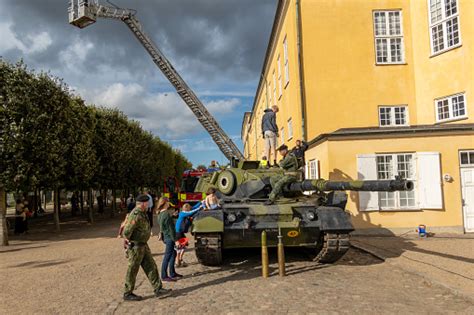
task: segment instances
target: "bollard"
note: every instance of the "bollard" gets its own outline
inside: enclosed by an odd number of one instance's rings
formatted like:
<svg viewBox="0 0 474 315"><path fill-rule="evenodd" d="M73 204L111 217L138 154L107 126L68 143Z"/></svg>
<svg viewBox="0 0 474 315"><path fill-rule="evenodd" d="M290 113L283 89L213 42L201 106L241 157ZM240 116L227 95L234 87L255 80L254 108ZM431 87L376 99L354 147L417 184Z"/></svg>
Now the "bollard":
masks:
<svg viewBox="0 0 474 315"><path fill-rule="evenodd" d="M262 251L262 277L264 278L268 278L269 274L269 266L268 255L267 244L266 231L262 231L261 237Z"/></svg>
<svg viewBox="0 0 474 315"><path fill-rule="evenodd" d="M284 247L282 240L283 236L281 234L281 229L279 229L278 242L278 260L279 272L279 276L283 277L286 276L285 264L285 260Z"/></svg>

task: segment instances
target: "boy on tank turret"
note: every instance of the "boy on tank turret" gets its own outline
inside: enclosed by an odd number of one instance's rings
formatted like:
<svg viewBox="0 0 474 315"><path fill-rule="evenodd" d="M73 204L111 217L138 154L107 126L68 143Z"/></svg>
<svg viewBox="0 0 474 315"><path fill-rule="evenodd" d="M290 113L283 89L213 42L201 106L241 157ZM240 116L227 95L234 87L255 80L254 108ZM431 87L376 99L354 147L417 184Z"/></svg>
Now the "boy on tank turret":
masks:
<svg viewBox="0 0 474 315"><path fill-rule="evenodd" d="M275 175L270 178L270 182L272 187L272 191L269 195L269 199L265 203L265 205L272 205L275 201L282 191L284 186L297 180L296 173L294 174ZM287 146L283 144L277 149L283 158L279 163L279 167L288 172L296 172L298 169L298 161L294 154L289 152Z"/></svg>

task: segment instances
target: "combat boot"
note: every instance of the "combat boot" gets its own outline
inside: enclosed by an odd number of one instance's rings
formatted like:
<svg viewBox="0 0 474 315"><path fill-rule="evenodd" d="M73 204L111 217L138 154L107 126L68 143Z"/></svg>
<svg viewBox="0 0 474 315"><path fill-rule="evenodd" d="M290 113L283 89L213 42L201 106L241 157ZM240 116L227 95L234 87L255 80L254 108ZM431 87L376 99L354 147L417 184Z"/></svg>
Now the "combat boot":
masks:
<svg viewBox="0 0 474 315"><path fill-rule="evenodd" d="M167 295L171 294L172 289L171 291L171 289L159 288L154 291L155 297L162 297L169 296Z"/></svg>
<svg viewBox="0 0 474 315"><path fill-rule="evenodd" d="M142 299L142 297L134 294L135 293L126 293L123 295L123 299L126 301L141 301Z"/></svg>

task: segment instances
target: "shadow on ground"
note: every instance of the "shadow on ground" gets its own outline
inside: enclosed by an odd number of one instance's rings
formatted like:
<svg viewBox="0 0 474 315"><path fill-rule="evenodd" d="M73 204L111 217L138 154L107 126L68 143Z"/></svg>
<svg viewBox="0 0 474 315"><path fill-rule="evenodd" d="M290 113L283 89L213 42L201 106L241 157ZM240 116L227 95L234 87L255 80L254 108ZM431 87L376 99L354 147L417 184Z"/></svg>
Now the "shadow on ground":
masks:
<svg viewBox="0 0 474 315"><path fill-rule="evenodd" d="M116 213L112 218L108 208L103 215L97 214L95 215L93 224L89 223L85 215L71 216L70 212L62 212L60 219L60 232L56 231L52 212L43 216L29 219L28 225L29 229L27 234L15 235L10 231L9 240L12 246L29 242L44 241L59 241L79 239L104 238L113 238L117 236L118 231L121 221L125 218L125 213ZM29 247L18 249L10 249L0 250L2 252L21 250L34 247ZM116 224L111 224L112 221Z"/></svg>
<svg viewBox="0 0 474 315"><path fill-rule="evenodd" d="M251 280L262 276L261 265L261 252L259 248L254 248L250 249L242 249L228 250L224 251L224 256L223 265L219 267L207 267L203 266L201 271L196 272L185 277L187 279L210 275L215 275L214 278L204 282L200 282L185 288L174 290L170 296L175 297L186 295L196 290L215 285L221 285L227 282ZM308 252L297 248L285 248L286 270L286 276L290 277L307 272L329 268L333 268L338 265L369 265L382 263L383 261L371 255L359 250L351 248L346 255L335 264L320 264L312 261L313 255L308 254ZM270 276L278 275L277 252L276 248L269 248L269 272ZM144 298L150 298L154 296L148 296Z"/></svg>

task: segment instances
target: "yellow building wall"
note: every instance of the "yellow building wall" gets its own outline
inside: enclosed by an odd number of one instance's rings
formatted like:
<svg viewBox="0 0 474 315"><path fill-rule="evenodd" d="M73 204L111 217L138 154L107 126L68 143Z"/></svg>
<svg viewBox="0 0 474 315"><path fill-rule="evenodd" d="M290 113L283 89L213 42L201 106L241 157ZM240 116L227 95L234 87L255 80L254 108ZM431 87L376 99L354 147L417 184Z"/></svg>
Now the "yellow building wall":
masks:
<svg viewBox="0 0 474 315"><path fill-rule="evenodd" d="M331 132L343 127L357 127L378 126L378 105L408 104L410 124L417 124L417 118L414 99L413 60L411 53L412 49L410 7L410 2L402 0L383 1L371 0L337 1L312 0L302 2L304 62L308 127L308 139L312 139L322 133ZM402 9L406 65L375 65L375 57L373 19L373 10L388 10L391 9Z"/></svg>
<svg viewBox="0 0 474 315"><path fill-rule="evenodd" d="M441 174L449 174L454 178L453 182L442 182L444 210L404 211L359 211L359 201L357 192L349 192L349 200L347 206L353 217L353 223L357 229L382 227L389 228L413 228L421 224L425 224L430 227L450 227L454 226L461 227L463 224L458 149L474 149L474 135L452 135L425 137L411 137L387 139L370 139L327 141L307 151L307 159L315 158L320 160L321 178L333 180L352 180L357 179L357 155L362 154L386 153L421 152L440 152L441 166Z"/></svg>
<svg viewBox="0 0 474 315"><path fill-rule="evenodd" d="M285 6L285 11L283 20L278 30L274 44L270 53L262 84L257 94L256 105L252 117L252 132L257 134L257 145L251 148L248 155L250 159L260 159L264 152L264 144L261 129L261 120L265 109L273 105L277 105L279 109L277 116L277 124L279 128L283 127L285 137L283 143L287 144L290 148L294 146L295 139L302 139L302 119L299 83L299 75L297 41L296 16L296 8L294 0L289 0ZM288 84L285 84L285 72L283 42L286 36L288 47L289 80ZM278 57L280 57L281 67L282 93L281 97L279 96L278 77ZM290 140L288 137L288 121L291 117L293 128L293 136ZM276 75L276 88L277 100L273 97L273 71ZM282 143L282 139L278 138L278 144Z"/></svg>
<svg viewBox="0 0 474 315"><path fill-rule="evenodd" d="M433 125L437 122L434 99L465 91L468 118L448 123L474 123L474 0L458 0L462 46L431 57L431 49L427 0L302 0L301 5L302 37L303 60L306 97L306 139L311 140L322 134L332 132L341 128L379 127L378 105L408 105L410 125ZM354 216L353 222L357 228L414 228L419 224L442 227L452 226L459 227L463 225L459 171L458 151L462 149L474 149L474 135L434 135L421 137L387 137L383 139L335 140L322 142L306 152L306 160L318 159L322 178L339 179L357 178L357 154L437 151L441 153L442 174L450 173L454 178L454 183L443 182L443 195L445 210L358 212L358 193L351 193L348 208ZM251 119L252 128L249 134L248 159L261 159L264 146L260 127L264 109L274 104L269 102L269 93L273 94L273 71L277 72L277 57L281 58L282 80L284 85L283 39L287 35L288 45L290 82L283 90L283 95L276 102L280 109L277 118L277 124L285 129L285 143L291 148L296 140L302 137L301 105L299 80L296 11L296 0L286 0L282 22L277 31L264 73L264 82L257 94L256 104ZM405 65L377 65L375 59L373 10L398 10L402 10ZM293 139L288 140L287 121L291 116L293 123ZM271 89L267 91L269 82Z"/></svg>
<svg viewBox="0 0 474 315"><path fill-rule="evenodd" d="M306 116L307 132L306 139L310 140L323 133L331 132L340 128L378 126L378 105L408 105L410 125L429 124L437 123L434 99L465 91L468 117L455 123L474 123L474 46L474 0L458 0L462 46L431 57L431 50L427 1L387 0L361 0L341 1L307 0L300 1L301 8L303 61L306 97ZM285 128L285 143L291 147L294 140L302 138L302 129L297 40L296 0L287 0L283 14L284 18L278 30L265 72L265 82L257 95L257 105L252 116L254 129L257 134L258 142L250 156L260 159L263 152L263 142L260 125L263 110L275 103L273 96L273 71L277 72L277 59L279 55L284 73L283 40L286 35L288 42L290 82L283 90L283 95L275 102L280 108L277 118L278 125ZM398 10L402 12L405 64L399 65L377 65L375 59L373 10ZM287 140L288 131L287 122L290 117L293 122L294 139ZM272 94L270 105L269 94Z"/></svg>
<svg viewBox="0 0 474 315"><path fill-rule="evenodd" d="M468 118L457 122L464 123L474 123L474 54L474 0L458 0L460 19L461 40L462 46L447 51L438 55L431 56L431 48L429 28L428 1L410 1L411 7L411 20L415 21L411 28L412 38L415 45L411 45L415 63L416 109L419 124L432 124L436 122L436 113L434 99L462 92L466 93L468 112Z"/></svg>

